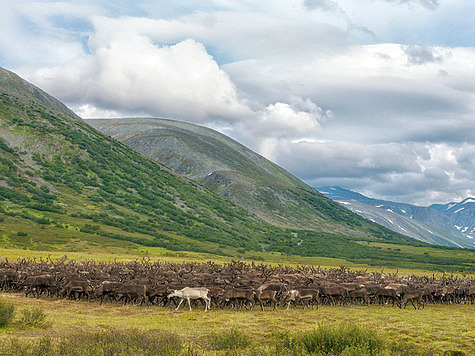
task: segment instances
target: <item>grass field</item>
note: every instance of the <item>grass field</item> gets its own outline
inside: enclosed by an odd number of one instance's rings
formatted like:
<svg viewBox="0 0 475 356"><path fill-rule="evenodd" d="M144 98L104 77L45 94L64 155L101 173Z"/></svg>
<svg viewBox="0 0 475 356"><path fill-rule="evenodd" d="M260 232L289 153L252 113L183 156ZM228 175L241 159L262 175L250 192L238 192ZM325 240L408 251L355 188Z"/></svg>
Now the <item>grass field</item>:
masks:
<svg viewBox="0 0 475 356"><path fill-rule="evenodd" d="M372 306L368 307L336 307L322 306L318 310L284 309L274 312L269 309L262 312L255 309L252 313L246 311L211 310L205 314L201 308L190 311L183 309L175 312L171 309L153 306L149 308L145 307L104 304L42 298L38 299L26 298L21 294L2 293L1 300L15 304L17 316L22 310L37 307L42 309L46 314L46 326L39 328L25 327L15 322L6 328L0 330L0 339L5 342L12 338L26 342L47 336L54 340L79 333L90 333L108 331L136 332L175 335L186 345L191 345L194 351L207 354L217 352L209 345L214 335L221 335L238 330L246 339L245 346L239 351L244 354L253 350L270 350L275 342L275 338L282 335L293 336L314 330L320 326L338 326L346 323L360 325L374 331L389 343L396 343L414 351L441 354L450 351L462 351L467 355L473 355L475 351L475 314L473 305L428 305L424 310L404 309Z"/></svg>

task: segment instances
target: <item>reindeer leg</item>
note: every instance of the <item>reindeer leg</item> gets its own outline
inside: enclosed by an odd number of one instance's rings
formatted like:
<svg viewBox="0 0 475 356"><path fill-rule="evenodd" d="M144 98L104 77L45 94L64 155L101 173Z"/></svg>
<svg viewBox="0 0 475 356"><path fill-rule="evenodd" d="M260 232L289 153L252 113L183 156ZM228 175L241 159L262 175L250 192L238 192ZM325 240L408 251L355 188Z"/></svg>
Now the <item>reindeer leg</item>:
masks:
<svg viewBox="0 0 475 356"><path fill-rule="evenodd" d="M175 311L178 310L179 306L180 307L184 300L185 299L181 298L179 303L175 310Z"/></svg>

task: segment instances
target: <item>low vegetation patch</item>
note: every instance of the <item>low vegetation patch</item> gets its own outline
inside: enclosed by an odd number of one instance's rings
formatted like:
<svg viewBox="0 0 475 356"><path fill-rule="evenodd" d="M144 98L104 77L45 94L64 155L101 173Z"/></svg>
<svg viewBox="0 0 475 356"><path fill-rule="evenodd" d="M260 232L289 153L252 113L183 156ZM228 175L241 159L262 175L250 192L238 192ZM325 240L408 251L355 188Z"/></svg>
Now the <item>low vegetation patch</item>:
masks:
<svg viewBox="0 0 475 356"><path fill-rule="evenodd" d="M382 352L385 345L384 341L375 331L363 326L347 324L335 328L331 326L321 326L312 332L308 332L297 338L303 346L305 351L311 354L318 353L329 355L347 354L350 350L352 354L355 351L370 355L376 355Z"/></svg>
<svg viewBox="0 0 475 356"><path fill-rule="evenodd" d="M8 326L12 321L14 317L15 307L13 303L0 299L0 328L3 328Z"/></svg>
<svg viewBox="0 0 475 356"><path fill-rule="evenodd" d="M244 349L250 346L251 342L251 338L247 334L242 331L238 329L232 329L225 331L210 335L209 340L210 347L215 350L233 350Z"/></svg>
<svg viewBox="0 0 475 356"><path fill-rule="evenodd" d="M25 309L21 311L22 315L20 319L20 324L21 324L27 327L38 327L43 328L47 326L48 325L47 320L46 321L47 316L44 310L40 308L36 307L37 308L29 309Z"/></svg>
<svg viewBox="0 0 475 356"><path fill-rule="evenodd" d="M197 342L186 342L177 333L163 332L146 332L135 330L84 332L56 338L49 336L44 336L34 340L22 340L18 338L12 338L0 344L0 354L13 356L36 355L88 355L92 356L113 355L208 355L258 355L281 356L288 355L303 356L307 355L360 356L370 356L409 355L418 356L455 355L462 356L467 354L460 351L439 352L435 350L424 350L412 347L402 343L391 343L385 340L377 333L364 326L344 324L337 326L321 326L314 330L300 334L284 332L270 335L272 343L263 343L257 344L252 341L251 337L240 330L234 329L208 335L209 343L204 347Z"/></svg>
<svg viewBox="0 0 475 356"><path fill-rule="evenodd" d="M88 355L92 356L115 355L178 355L182 354L183 345L179 337L175 334L165 333L158 334L154 333L146 333L134 331L112 331L92 333L81 333L63 337L58 340L53 339L52 337L46 336L34 341L25 341L15 338L1 344L0 349L0 355L22 356L25 355L47 355L51 356L62 355Z"/></svg>

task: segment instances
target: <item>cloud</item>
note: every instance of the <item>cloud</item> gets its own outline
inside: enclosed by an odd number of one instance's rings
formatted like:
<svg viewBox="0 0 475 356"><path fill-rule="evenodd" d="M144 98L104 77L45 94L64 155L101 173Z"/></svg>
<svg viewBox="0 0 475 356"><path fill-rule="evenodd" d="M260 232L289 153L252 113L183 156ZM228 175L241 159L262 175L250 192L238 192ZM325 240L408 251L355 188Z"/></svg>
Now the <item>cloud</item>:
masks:
<svg viewBox="0 0 475 356"><path fill-rule="evenodd" d="M309 99L304 100L299 97L292 97L286 102L278 102L270 104L256 112L247 120L242 120L231 129L229 133L247 144L269 159L275 161L277 158L277 144L282 141L286 142L298 139L317 136L321 129L321 122L331 118L332 114L330 110L325 111Z"/></svg>
<svg viewBox="0 0 475 356"><path fill-rule="evenodd" d="M367 46L354 46L349 50L330 56L316 56L305 60L249 61L226 65L222 67L247 99L256 98L270 102L280 101L292 95L308 98L320 106L333 112L334 119L322 123L322 134L317 138L333 141L365 142L371 144L385 142L418 141L451 142L465 142L474 130L473 119L475 92L468 79L475 75L475 67L471 61L475 61L475 50L462 48L445 49L439 47L432 49L436 55L444 58L443 62L428 62L423 65L407 66L407 54L400 45L383 44ZM447 72L448 76L439 76L441 68Z"/></svg>
<svg viewBox="0 0 475 356"><path fill-rule="evenodd" d="M331 111L325 112L309 99L305 100L298 97L294 97L290 99L290 103L286 103L278 102L267 106L258 114L260 122L259 124L262 128L261 135L293 138L294 137L312 133L320 129L320 121L327 117L331 117Z"/></svg>
<svg viewBox="0 0 475 356"><path fill-rule="evenodd" d="M5 0L0 3L0 65L10 68L40 64L47 65L52 65L65 62L83 52L83 47L81 41L82 34L62 28L55 27L45 18L47 9L51 10L50 17L56 17L61 15L68 16L74 14L80 16L88 11L82 5L59 3L51 4L29 3L23 1Z"/></svg>
<svg viewBox="0 0 475 356"><path fill-rule="evenodd" d="M437 9L440 5L440 4L439 0L382 0L391 3L406 4L411 6L415 5L419 5L427 8L433 10Z"/></svg>
<svg viewBox="0 0 475 356"><path fill-rule="evenodd" d="M423 205L428 205L434 201L449 201L455 197L460 198L475 194L475 190L470 182L470 176L475 168L475 161L474 157L475 145L471 144L456 145L421 143L401 143L370 145L358 144L350 144L346 142L304 142L292 143L280 142L275 146L279 150L277 162L290 171L305 179L308 183L314 186L341 185L361 192L368 195L398 201L409 201Z"/></svg>
<svg viewBox="0 0 475 356"><path fill-rule="evenodd" d="M439 56L434 53L433 49L421 45L407 46L403 50L407 55L408 59L407 61L409 65L419 65L427 63L442 63L443 59Z"/></svg>
<svg viewBox="0 0 475 356"><path fill-rule="evenodd" d="M309 10L321 9L327 11L332 11L339 10L341 9L338 4L334 1L330 0L304 0L303 3L304 7L308 9Z"/></svg>
<svg viewBox="0 0 475 356"><path fill-rule="evenodd" d="M193 40L185 40L170 46L161 46L154 44L150 38L136 34L121 34L109 42L95 43L92 54L84 54L61 66L37 70L32 76L34 82L53 93L59 93L62 99L77 106L92 105L99 109L104 109L129 113L144 113L149 115L182 118L192 117L198 122L212 118L231 119L249 114L249 110L238 98L235 86L208 53L203 45Z"/></svg>

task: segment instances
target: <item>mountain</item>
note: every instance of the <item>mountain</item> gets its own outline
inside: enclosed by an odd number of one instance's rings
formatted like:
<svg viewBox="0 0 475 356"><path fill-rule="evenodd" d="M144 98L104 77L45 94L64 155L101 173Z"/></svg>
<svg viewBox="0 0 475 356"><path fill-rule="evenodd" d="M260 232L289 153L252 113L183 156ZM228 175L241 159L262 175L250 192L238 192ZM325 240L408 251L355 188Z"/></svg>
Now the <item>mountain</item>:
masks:
<svg viewBox="0 0 475 356"><path fill-rule="evenodd" d="M191 251L223 256L279 261L279 256L325 256L344 263L384 266L395 266L452 271L471 271L475 265L473 255L465 251L450 249L438 249L396 233L369 221L324 197L312 189L305 192L306 199L327 222L318 230L288 229L269 224L228 199L156 162L138 153L115 139L105 136L83 121L60 102L11 72L0 68L0 247L33 250L103 252L107 257L109 253L160 254L176 251Z"/></svg>
<svg viewBox="0 0 475 356"><path fill-rule="evenodd" d="M208 128L188 123L164 119L132 118L134 119L98 120L87 120L88 123L104 134L119 140L143 155L149 157L188 178L193 179L208 187L212 191L225 197L267 222L274 225L288 228L307 229L322 231L359 234L351 225L351 221L354 217L348 210L339 208L330 200L285 170L227 136ZM342 224L345 219L348 223Z"/></svg>
<svg viewBox="0 0 475 356"><path fill-rule="evenodd" d="M454 227L469 239L475 239L475 198L469 197L460 202L455 202L444 204L434 204L429 207L435 209L441 212L445 215L449 217Z"/></svg>
<svg viewBox="0 0 475 356"><path fill-rule="evenodd" d="M378 223L392 230L406 235L418 240L434 244L445 246L453 246L469 248L475 248L474 242L468 236L464 236L459 230L466 231L473 231L468 227L456 228L455 224L448 215L456 211L461 212L460 207L452 209L456 204L451 204L427 207L422 207L409 204L401 203L370 198L356 192L339 187L322 187L318 189L321 193L334 200L353 211L370 220ZM473 219L475 215L472 209L475 207L470 204L466 206L467 210L463 220L466 224L470 224L470 215L474 225ZM468 204L469 200L463 201ZM452 215L456 218L455 214Z"/></svg>
<svg viewBox="0 0 475 356"><path fill-rule="evenodd" d="M228 246L260 250L260 243L270 244L284 237L284 232L263 224L244 210L163 166L141 156L126 146L101 134L87 124L60 102L12 73L2 69L0 73L0 189L2 228L4 244L28 248L43 246L50 248L59 248L72 242L67 239L54 240L54 236L75 237L82 236L87 239L94 235L131 242L135 244L185 250L210 251L198 242L208 241ZM28 238L24 238L25 230L29 230Z"/></svg>

